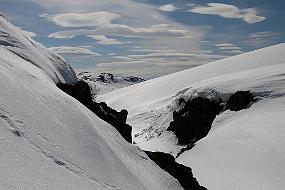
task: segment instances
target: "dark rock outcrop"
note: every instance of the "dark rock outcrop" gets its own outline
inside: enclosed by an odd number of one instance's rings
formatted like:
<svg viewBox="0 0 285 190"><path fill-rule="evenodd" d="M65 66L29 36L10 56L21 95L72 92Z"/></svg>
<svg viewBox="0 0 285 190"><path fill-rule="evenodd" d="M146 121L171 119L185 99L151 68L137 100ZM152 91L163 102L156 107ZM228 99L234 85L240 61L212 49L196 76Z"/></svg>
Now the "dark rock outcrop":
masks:
<svg viewBox="0 0 285 190"><path fill-rule="evenodd" d="M202 186L200 186L197 180L193 176L191 168L188 167L183 165L176 162L174 157L172 155L161 152L153 152L145 151L145 152L149 157L152 160L161 168L167 172L172 176L178 180L182 187L186 190L206 190L206 188Z"/></svg>
<svg viewBox="0 0 285 190"><path fill-rule="evenodd" d="M251 102L254 102L254 97L250 91L238 91L232 95L227 102L225 107L226 111L228 109L232 111L239 111L243 109L246 109Z"/></svg>
<svg viewBox="0 0 285 190"><path fill-rule="evenodd" d="M97 79L98 81L105 82L105 83L108 82L115 82L114 79L114 75L109 73L100 73L102 74L98 75Z"/></svg>
<svg viewBox="0 0 285 190"><path fill-rule="evenodd" d="M192 144L199 140L207 135L211 128L211 125L215 118L223 109L221 104L221 100L218 102L212 101L206 98L197 97L193 99L186 102L184 108L178 112L174 111L173 114L173 120L167 130L174 132L178 139L179 144L184 145Z"/></svg>
<svg viewBox="0 0 285 190"><path fill-rule="evenodd" d="M88 107L87 105L91 104L93 102L92 97L89 86L86 82L82 81L78 81L78 82L74 84L70 84L58 83L57 86L59 88L63 91L69 95L73 97L83 104Z"/></svg>
<svg viewBox="0 0 285 190"><path fill-rule="evenodd" d="M132 143L132 135L131 137L132 127L126 123L128 113L127 110L122 110L119 112L107 106L106 102L102 102L98 103L93 101L89 85L85 82L84 81L80 81L75 84L65 84L61 83L57 84L58 87L66 93L79 101L89 109L100 118L115 127L125 140L131 143Z"/></svg>
<svg viewBox="0 0 285 190"><path fill-rule="evenodd" d="M174 132L178 139L178 143L182 145L187 145L186 150L191 149L197 141L206 136L210 130L215 117L225 110L238 111L244 109L248 107L250 103L255 101L253 94L249 91L238 91L231 96L225 105L220 98L219 102L212 101L207 98L198 97L186 102L183 98L179 99L179 105L186 104L180 111L173 111L173 120L167 130ZM184 151L182 148L181 153Z"/></svg>

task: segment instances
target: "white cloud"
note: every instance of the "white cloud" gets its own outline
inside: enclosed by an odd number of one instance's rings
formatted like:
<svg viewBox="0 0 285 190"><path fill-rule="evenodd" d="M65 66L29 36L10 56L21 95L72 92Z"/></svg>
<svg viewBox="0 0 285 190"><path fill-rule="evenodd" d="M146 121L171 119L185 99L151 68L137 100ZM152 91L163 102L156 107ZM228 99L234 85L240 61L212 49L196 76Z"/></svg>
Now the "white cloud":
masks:
<svg viewBox="0 0 285 190"><path fill-rule="evenodd" d="M178 50L174 50L162 49L133 49L128 51L133 52L175 52Z"/></svg>
<svg viewBox="0 0 285 190"><path fill-rule="evenodd" d="M49 49L58 54L73 54L86 55L99 56L101 55L97 53L90 50L86 48L81 47L67 46L61 46L57 47L53 47L49 48Z"/></svg>
<svg viewBox="0 0 285 190"><path fill-rule="evenodd" d="M191 26L185 25L170 19L161 12L156 5L146 3L142 1L130 0L82 0L78 1L66 0L56 1L58 0L28 0L43 6L46 12L55 14L45 14L40 16L56 24L61 30L49 35L50 38L64 38L71 39L78 36L95 36L100 43L108 43L104 37L125 43L131 41L133 44L125 44L122 46L113 46L105 52L109 56L98 56L87 57L78 56L68 60L75 65L82 62L89 63L99 71L109 71L125 73L134 73L146 75L150 78L186 69L195 66L226 57L223 55L212 55L210 51L204 51L200 45L200 41L204 40L207 34L211 30L210 26ZM127 57L131 54L141 54L164 53L164 55L150 55L143 57L135 57L137 58ZM138 52L128 50L139 49L146 50L155 50L153 51ZM83 40L80 45L94 45L89 41L87 42ZM162 49L167 49L170 51L159 51ZM118 54L109 54L113 52L118 52ZM113 41L110 43L117 43Z"/></svg>
<svg viewBox="0 0 285 190"><path fill-rule="evenodd" d="M147 54L137 55L131 55L127 56L130 58L137 59L154 58L158 58L160 59L164 58L171 59L191 58L208 59L220 59L228 57L224 55L207 54L213 51L209 51L205 51L199 52L201 51L191 53L187 53L171 52L160 52Z"/></svg>
<svg viewBox="0 0 285 190"><path fill-rule="evenodd" d="M154 53L139 55L130 55L127 57L134 58L150 58L159 57L157 58L166 57L192 57L195 55L191 53L181 53L165 52L156 52L158 53Z"/></svg>
<svg viewBox="0 0 285 190"><path fill-rule="evenodd" d="M140 37L138 38L147 37L152 37L157 36L161 37L165 36L170 37L187 37L191 36L191 30L180 27L175 27L168 24L154 24L147 27L135 27L124 24L116 24L112 23L113 19L120 18L120 15L105 11L103 12L79 13L67 13L51 15L46 18L51 21L60 26L65 27L77 27L75 28L90 27L95 29L78 29L62 31L56 32L49 35L50 38L66 38L70 39L80 35L89 35L89 37L94 36L97 38L101 38L107 35L117 36L132 37Z"/></svg>
<svg viewBox="0 0 285 190"><path fill-rule="evenodd" d="M242 48L235 46L233 46L229 47L231 46L228 46L224 47L219 47L219 49L224 50L239 50Z"/></svg>
<svg viewBox="0 0 285 190"><path fill-rule="evenodd" d="M216 15L220 16L224 18L241 19L242 19L246 22L252 24L259 22L260 22L266 19L266 17L257 15L257 10L254 8L240 9L237 7L233 5L220 3L208 3L207 6L196 6L194 7L190 10L188 11L195 13L212 15Z"/></svg>
<svg viewBox="0 0 285 190"><path fill-rule="evenodd" d="M221 44L217 44L214 46L219 47L232 47L237 45L230 43L219 43Z"/></svg>
<svg viewBox="0 0 285 190"><path fill-rule="evenodd" d="M219 44L214 45L219 48L222 52L229 54L240 54L244 52L241 51L241 47L238 46L232 43L223 43Z"/></svg>
<svg viewBox="0 0 285 190"><path fill-rule="evenodd" d="M258 32L250 34L250 38L261 38L272 37L277 36L283 34L281 33L277 33L269 31L264 31L266 32Z"/></svg>
<svg viewBox="0 0 285 190"><path fill-rule="evenodd" d="M240 54L245 53L243 51L239 50L231 50L227 51L224 51L224 53L235 54Z"/></svg>
<svg viewBox="0 0 285 190"><path fill-rule="evenodd" d="M162 6L161 7L160 5L159 10L166 12L172 12L176 10L176 7L172 4L167 4Z"/></svg>
<svg viewBox="0 0 285 190"><path fill-rule="evenodd" d="M118 54L116 53L111 53L107 54L107 56L114 56Z"/></svg>
<svg viewBox="0 0 285 190"><path fill-rule="evenodd" d="M51 21L52 21L56 24L63 27L75 27L94 26L101 26L108 27L108 25L111 25L111 22L116 19L120 17L120 15L113 13L105 11L99 11L99 12L79 13L67 13L57 14L53 16L52 15Z"/></svg>
<svg viewBox="0 0 285 190"><path fill-rule="evenodd" d="M36 33L24 30L22 28L18 27L17 28L22 31L23 34L31 38L38 36L36 34Z"/></svg>
<svg viewBox="0 0 285 190"><path fill-rule="evenodd" d="M115 39L109 38L107 36L103 35L87 35L87 36L92 38L96 40L97 40L98 45L99 44L108 45L113 45L124 44L124 43L119 41Z"/></svg>

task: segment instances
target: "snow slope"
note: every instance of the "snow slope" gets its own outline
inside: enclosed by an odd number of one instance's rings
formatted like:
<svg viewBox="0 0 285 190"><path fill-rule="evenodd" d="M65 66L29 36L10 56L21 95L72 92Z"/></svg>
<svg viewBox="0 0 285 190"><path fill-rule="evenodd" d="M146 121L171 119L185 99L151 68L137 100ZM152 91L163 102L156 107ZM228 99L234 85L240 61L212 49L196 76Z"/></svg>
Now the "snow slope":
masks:
<svg viewBox="0 0 285 190"><path fill-rule="evenodd" d="M90 72L81 72L77 74L78 78L88 83L91 88L93 96L95 97L95 96L107 93L121 88L136 84L145 81L144 79L138 77L130 76L122 76L114 75L110 73L102 73L98 74Z"/></svg>
<svg viewBox="0 0 285 190"><path fill-rule="evenodd" d="M22 33L19 28L15 27L10 23L2 16L0 14L0 45L4 47L18 56L34 65L44 71L53 81L58 82L73 83L77 82L77 78L75 73L69 64L66 63L62 57L53 53L49 50Z"/></svg>
<svg viewBox="0 0 285 190"><path fill-rule="evenodd" d="M124 88L98 97L99 100L105 101L112 107L119 109L127 109L130 114L128 121L134 128L134 138L140 147L149 150L157 150L169 152L175 155L182 148L176 145L176 140L173 133L165 131L172 119L172 111L178 109L177 103L179 98L190 99L197 96L207 97L213 99L221 98L226 101L237 90L250 90L260 99L249 108L238 112L226 111L217 117L208 136L198 142L194 148L183 153L176 161L189 166L193 169L194 175L202 185L212 190L219 189L248 189L252 190L271 189L280 190L285 188L284 178L285 174L285 141L284 137L285 131L285 107L285 43L274 46L243 54L197 67L148 81L129 87Z"/></svg>
<svg viewBox="0 0 285 190"><path fill-rule="evenodd" d="M59 57L42 46L23 35L20 31L6 21L1 15L0 17L0 107L0 189L11 190L32 190L36 189L47 190L55 189L59 190L118 189L130 190L137 189L159 189L163 190L182 189L178 182L167 173L162 170L147 157L145 153L135 146L128 144L113 127L103 121L77 101L57 88L54 82L76 82L76 77L72 68Z"/></svg>

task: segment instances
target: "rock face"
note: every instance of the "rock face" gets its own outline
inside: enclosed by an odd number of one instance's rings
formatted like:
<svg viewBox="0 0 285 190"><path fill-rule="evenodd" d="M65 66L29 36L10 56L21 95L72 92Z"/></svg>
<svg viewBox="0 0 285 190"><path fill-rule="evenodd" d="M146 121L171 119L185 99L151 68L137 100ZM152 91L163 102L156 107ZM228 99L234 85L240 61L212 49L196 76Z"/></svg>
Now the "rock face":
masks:
<svg viewBox="0 0 285 190"><path fill-rule="evenodd" d="M173 120L167 130L174 132L178 139L178 143L182 145L188 145L188 149L193 147L194 143L207 135L216 116L220 114L224 110L239 111L248 107L250 103L255 101L253 94L249 91L238 91L230 96L229 100L224 104L221 99L218 102L212 101L207 98L198 97L188 101L186 103L184 99L179 99L179 104L185 103L184 108L177 112L175 110L173 113Z"/></svg>
<svg viewBox="0 0 285 190"><path fill-rule="evenodd" d="M206 98L197 97L193 99L186 102L184 108L178 112L174 111L173 114L173 120L167 130L174 132L178 139L179 144L186 145L194 143L207 135L211 128L211 125L215 118L223 109L221 105L221 99L219 102L211 101ZM178 102L182 103L183 99Z"/></svg>
<svg viewBox="0 0 285 190"><path fill-rule="evenodd" d="M58 87L66 93L78 100L100 118L110 124L118 130L125 140L131 143L132 143L132 135L131 137L132 127L126 123L128 113L127 110L122 110L119 112L107 106L106 102L102 102L98 103L93 101L89 85L85 82L84 81L80 81L74 84L65 84L61 83L57 84Z"/></svg>
<svg viewBox="0 0 285 190"><path fill-rule="evenodd" d="M246 109L250 103L254 101L254 97L250 91L238 91L231 96L226 104L225 109L228 109L232 111L239 111L243 109Z"/></svg>
<svg viewBox="0 0 285 190"><path fill-rule="evenodd" d="M161 152L153 152L145 151L148 156L152 160L161 168L178 180L182 187L186 190L206 190L206 188L202 186L200 186L197 180L193 176L191 168L175 162L175 158L172 155Z"/></svg>

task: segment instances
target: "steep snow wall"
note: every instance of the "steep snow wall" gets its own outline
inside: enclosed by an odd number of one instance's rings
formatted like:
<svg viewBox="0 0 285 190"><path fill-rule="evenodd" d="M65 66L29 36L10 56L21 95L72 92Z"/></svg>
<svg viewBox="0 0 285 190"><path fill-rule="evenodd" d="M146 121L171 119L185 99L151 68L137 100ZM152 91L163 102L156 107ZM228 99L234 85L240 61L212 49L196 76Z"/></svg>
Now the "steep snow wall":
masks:
<svg viewBox="0 0 285 190"><path fill-rule="evenodd" d="M10 24L4 18L0 16L0 135L0 189L11 190L32 190L36 189L47 190L55 189L60 190L117 189L132 190L159 189L164 190L183 189L172 176L162 170L148 158L146 154L138 148L126 142L114 128L100 119L76 100L57 88L55 83L60 82L74 83L77 79L71 67L59 57L25 36L20 31Z"/></svg>

